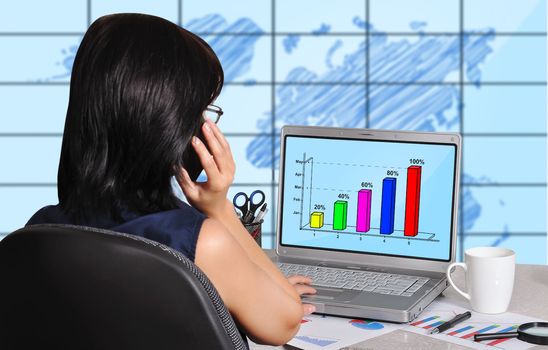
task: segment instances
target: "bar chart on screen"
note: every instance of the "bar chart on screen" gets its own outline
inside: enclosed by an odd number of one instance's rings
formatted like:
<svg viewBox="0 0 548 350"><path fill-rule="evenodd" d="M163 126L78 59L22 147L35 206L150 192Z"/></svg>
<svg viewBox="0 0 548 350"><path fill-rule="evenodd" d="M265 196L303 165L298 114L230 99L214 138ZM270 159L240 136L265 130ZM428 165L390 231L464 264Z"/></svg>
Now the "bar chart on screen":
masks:
<svg viewBox="0 0 548 350"><path fill-rule="evenodd" d="M305 231L335 233L340 239L340 235L356 235L360 237L376 237L385 239L405 239L409 241L417 240L431 242L439 242L435 232L429 232L419 229L420 217L429 214L420 212L421 196L421 178L422 170L425 165L424 159L410 158L408 166L395 165L384 170L379 174L378 170L373 171L366 168L378 168L379 166L367 164L353 164L351 166L365 168L363 171L352 174L345 173L344 177L353 177L349 181L345 181L347 187L342 189L329 183L319 183L315 181L314 166L330 166L336 168L340 166L341 170L334 171L344 173L344 166L338 163L326 162L304 153L301 159L294 160L301 165L301 170L294 173L296 183L300 180L301 184L295 186L298 194L292 198L299 208L293 214L299 216L299 229ZM405 199L405 207L396 214L396 194L399 186L403 187ZM403 219L403 225L399 227L395 226L395 217L400 215ZM371 220L380 216L380 220Z"/></svg>
<svg viewBox="0 0 548 350"><path fill-rule="evenodd" d="M282 231L283 243L300 246L374 253L413 256L425 256L437 259L448 259L451 237L454 187L455 151L451 145L416 144L393 142L362 142L355 140L308 139L307 138L288 138L284 171L283 212Z"/></svg>

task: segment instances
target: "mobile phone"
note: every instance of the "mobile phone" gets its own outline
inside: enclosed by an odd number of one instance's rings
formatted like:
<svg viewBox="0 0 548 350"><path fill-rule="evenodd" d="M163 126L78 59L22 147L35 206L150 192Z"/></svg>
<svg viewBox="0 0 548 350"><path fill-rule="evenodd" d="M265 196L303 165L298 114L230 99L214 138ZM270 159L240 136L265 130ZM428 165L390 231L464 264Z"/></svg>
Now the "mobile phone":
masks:
<svg viewBox="0 0 548 350"><path fill-rule="evenodd" d="M203 170L203 167L199 158L196 152L190 143L189 145L183 154L183 166L188 173L192 181L196 181ZM208 150L206 142L200 127L200 129L196 136L201 140Z"/></svg>

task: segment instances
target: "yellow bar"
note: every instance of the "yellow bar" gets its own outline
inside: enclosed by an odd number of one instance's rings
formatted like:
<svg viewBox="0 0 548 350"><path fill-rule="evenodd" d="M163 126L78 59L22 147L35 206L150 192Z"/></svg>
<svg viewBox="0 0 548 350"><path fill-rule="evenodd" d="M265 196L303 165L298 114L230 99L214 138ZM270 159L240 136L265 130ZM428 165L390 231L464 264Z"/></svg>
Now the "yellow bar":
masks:
<svg viewBox="0 0 548 350"><path fill-rule="evenodd" d="M310 227L313 228L319 228L323 227L324 223L324 213L322 212L312 212L310 218Z"/></svg>

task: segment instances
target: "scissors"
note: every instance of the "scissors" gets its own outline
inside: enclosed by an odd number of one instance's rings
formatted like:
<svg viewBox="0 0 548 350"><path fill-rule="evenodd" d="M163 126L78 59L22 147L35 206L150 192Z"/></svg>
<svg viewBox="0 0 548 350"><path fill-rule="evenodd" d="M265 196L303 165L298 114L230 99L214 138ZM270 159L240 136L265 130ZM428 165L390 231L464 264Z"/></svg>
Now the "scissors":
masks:
<svg viewBox="0 0 548 350"><path fill-rule="evenodd" d="M239 192L234 196L233 201L233 205L242 212L242 221L249 222L255 215L256 210L265 202L265 195L263 191L259 190L254 190L249 197L245 192ZM243 196L244 200L243 204L238 204L239 200ZM257 202L257 197L261 198Z"/></svg>

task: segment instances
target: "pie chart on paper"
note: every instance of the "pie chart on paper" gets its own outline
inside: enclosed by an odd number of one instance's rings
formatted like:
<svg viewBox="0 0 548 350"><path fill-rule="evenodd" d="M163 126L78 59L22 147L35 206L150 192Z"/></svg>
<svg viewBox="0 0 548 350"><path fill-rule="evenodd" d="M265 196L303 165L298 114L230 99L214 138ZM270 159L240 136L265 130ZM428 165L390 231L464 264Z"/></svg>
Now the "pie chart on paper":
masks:
<svg viewBox="0 0 548 350"><path fill-rule="evenodd" d="M369 330L376 330L383 329L384 327L381 323L363 320L354 319L349 322L354 326L358 328Z"/></svg>

